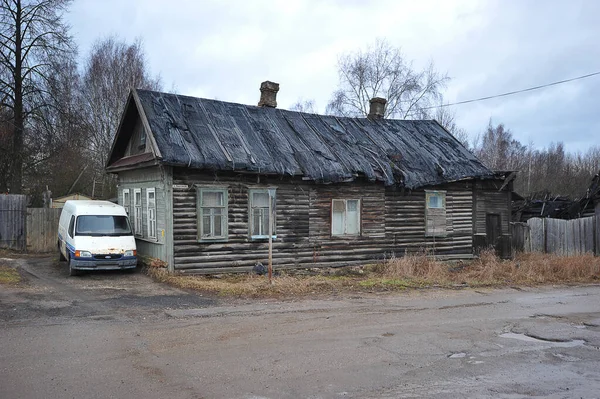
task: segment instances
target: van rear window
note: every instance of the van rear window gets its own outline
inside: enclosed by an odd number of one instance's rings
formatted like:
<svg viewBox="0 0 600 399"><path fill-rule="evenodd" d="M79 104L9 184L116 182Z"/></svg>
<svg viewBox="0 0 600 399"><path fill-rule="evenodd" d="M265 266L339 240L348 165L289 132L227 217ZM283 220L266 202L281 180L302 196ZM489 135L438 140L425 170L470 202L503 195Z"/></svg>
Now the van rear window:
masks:
<svg viewBox="0 0 600 399"><path fill-rule="evenodd" d="M76 229L75 234L79 236L123 236L132 235L131 229L128 220L126 216L98 215L88 215L77 217Z"/></svg>

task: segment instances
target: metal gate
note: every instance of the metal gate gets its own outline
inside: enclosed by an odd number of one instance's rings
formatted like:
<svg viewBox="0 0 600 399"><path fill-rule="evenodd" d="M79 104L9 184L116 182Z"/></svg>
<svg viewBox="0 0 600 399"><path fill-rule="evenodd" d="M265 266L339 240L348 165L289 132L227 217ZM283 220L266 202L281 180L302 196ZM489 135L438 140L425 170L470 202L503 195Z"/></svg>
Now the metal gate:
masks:
<svg viewBox="0 0 600 399"><path fill-rule="evenodd" d="M14 194L0 194L0 248L5 248L26 251L26 229L27 207L27 196Z"/></svg>

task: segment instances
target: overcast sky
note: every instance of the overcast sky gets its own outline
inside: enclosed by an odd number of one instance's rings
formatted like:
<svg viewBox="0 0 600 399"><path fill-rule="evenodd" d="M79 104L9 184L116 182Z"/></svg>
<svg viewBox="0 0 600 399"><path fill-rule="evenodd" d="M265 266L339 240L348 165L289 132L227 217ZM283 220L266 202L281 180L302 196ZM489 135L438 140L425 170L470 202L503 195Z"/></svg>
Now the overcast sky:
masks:
<svg viewBox="0 0 600 399"><path fill-rule="evenodd" d="M141 37L152 73L161 75L166 91L174 87L176 93L255 105L259 98L259 85L264 79L280 83L278 102L280 108L288 108L300 98L315 100L319 113L323 111L338 82L336 65L339 54L363 48L382 37L400 48L416 67L423 67L432 59L439 71L446 73L452 78L444 94L449 103L530 87L600 71L600 1L503 0L499 1L417 1L307 0L303 1L107 0L74 0L68 19L83 58L94 41L108 35L118 35L129 41ZM453 107L459 124L473 137L482 132L491 118L494 123L504 123L523 144L532 143L539 148L548 146L552 142L563 141L569 151L584 151L590 146L600 145L600 76L590 78L518 95Z"/></svg>

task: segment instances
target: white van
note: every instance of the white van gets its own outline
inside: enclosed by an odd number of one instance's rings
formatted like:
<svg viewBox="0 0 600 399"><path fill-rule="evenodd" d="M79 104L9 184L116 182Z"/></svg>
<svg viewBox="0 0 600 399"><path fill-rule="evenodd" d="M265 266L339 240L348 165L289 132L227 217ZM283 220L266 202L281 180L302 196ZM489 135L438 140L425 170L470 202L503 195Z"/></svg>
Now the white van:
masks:
<svg viewBox="0 0 600 399"><path fill-rule="evenodd" d="M70 272L72 276L83 270L103 270L134 269L137 264L136 244L126 211L122 206L106 201L69 200L65 202L60 217L58 231L58 246L60 253L60 259L68 262Z"/></svg>

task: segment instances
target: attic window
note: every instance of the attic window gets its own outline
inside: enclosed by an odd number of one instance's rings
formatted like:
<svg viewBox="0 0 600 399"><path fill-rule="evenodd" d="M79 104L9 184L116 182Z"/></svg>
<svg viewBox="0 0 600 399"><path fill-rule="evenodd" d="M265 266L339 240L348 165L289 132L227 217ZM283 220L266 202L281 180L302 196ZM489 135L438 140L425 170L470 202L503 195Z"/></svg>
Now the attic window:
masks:
<svg viewBox="0 0 600 399"><path fill-rule="evenodd" d="M145 130L143 127L140 132L140 135L138 149L145 149L146 145L146 135Z"/></svg>
<svg viewBox="0 0 600 399"><path fill-rule="evenodd" d="M425 190L425 235L429 237L443 237L447 235L446 222L446 191L437 191Z"/></svg>

